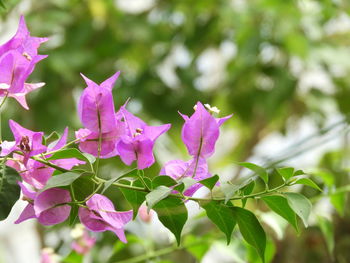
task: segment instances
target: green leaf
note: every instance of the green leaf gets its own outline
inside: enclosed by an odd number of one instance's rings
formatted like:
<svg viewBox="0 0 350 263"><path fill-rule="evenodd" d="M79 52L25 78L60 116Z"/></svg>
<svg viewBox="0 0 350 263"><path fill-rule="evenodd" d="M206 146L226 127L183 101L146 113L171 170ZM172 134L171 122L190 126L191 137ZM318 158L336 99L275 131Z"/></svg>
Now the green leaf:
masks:
<svg viewBox="0 0 350 263"><path fill-rule="evenodd" d="M136 216L141 205L145 200L147 192L136 191L131 189L123 188L119 188L122 193L128 202L132 207L133 211L133 218L134 220ZM133 186L142 187L143 187L142 182L141 184L140 180L138 180L134 182Z"/></svg>
<svg viewBox="0 0 350 263"><path fill-rule="evenodd" d="M274 241L268 238L267 240L265 252L265 262L267 262L272 263L276 253L276 247ZM261 263L261 260L255 248L248 244L246 244L247 252L246 251L247 257L247 262L252 263Z"/></svg>
<svg viewBox="0 0 350 263"><path fill-rule="evenodd" d="M51 146L54 146L60 138L60 135L55 131L53 131L53 132L48 135L49 136L43 137L44 142L45 142L44 144L49 146L51 149Z"/></svg>
<svg viewBox="0 0 350 263"><path fill-rule="evenodd" d="M246 242L254 247L257 251L259 255L263 262L265 262L265 257L264 257L266 245L266 235L263 229L255 215L251 212L243 208L237 207L231 207L232 210L235 217L241 233Z"/></svg>
<svg viewBox="0 0 350 263"><path fill-rule="evenodd" d="M155 204L153 208L157 213L159 219L166 228L167 228L175 235L178 245L180 245L181 235L182 230L184 225L187 221L188 215L186 207L181 199L172 197L167 198L162 200Z"/></svg>
<svg viewBox="0 0 350 263"><path fill-rule="evenodd" d="M322 217L318 217L318 220L319 226L322 232L326 242L328 251L331 256L333 256L335 244L334 235L334 230L332 222L327 219L328 218Z"/></svg>
<svg viewBox="0 0 350 263"><path fill-rule="evenodd" d="M292 177L294 176L294 168L290 167L286 167L282 168L278 168L276 169L279 175L280 174L282 176L285 181L287 181Z"/></svg>
<svg viewBox="0 0 350 263"><path fill-rule="evenodd" d="M180 184L174 187L174 190L176 190L182 193L185 191L191 186L197 183L198 182L194 179L190 177L186 177L182 179Z"/></svg>
<svg viewBox="0 0 350 263"><path fill-rule="evenodd" d="M235 218L230 207L227 206L222 203L219 203L215 201L212 201L208 202L201 202L200 204L206 211L208 217L226 236L227 241L227 245L229 244L231 240L232 232L236 223Z"/></svg>
<svg viewBox="0 0 350 263"><path fill-rule="evenodd" d="M164 186L160 185L162 186L159 186L154 190L146 195L146 200L148 208L148 211L156 204L163 199L169 196L172 191L172 189L168 187Z"/></svg>
<svg viewBox="0 0 350 263"><path fill-rule="evenodd" d="M208 188L210 190L212 190L218 181L219 180L219 176L218 175L214 175L214 176L204 179L198 182Z"/></svg>
<svg viewBox="0 0 350 263"><path fill-rule="evenodd" d="M291 193L284 193L284 195L287 199L288 203L291 208L302 220L306 228L308 225L307 221L311 211L312 206L310 201L304 196L301 194L297 193L293 193L289 192Z"/></svg>
<svg viewBox="0 0 350 263"><path fill-rule="evenodd" d="M345 192L338 192L340 193L335 193L330 195L330 201L337 211L341 216L344 216L345 212L346 197L347 193Z"/></svg>
<svg viewBox="0 0 350 263"><path fill-rule="evenodd" d="M294 184L300 184L312 187L313 188L322 192L322 189L314 182L312 180L308 178L301 178L294 182Z"/></svg>
<svg viewBox="0 0 350 263"><path fill-rule="evenodd" d="M65 172L67 173L62 173L51 177L48 181L45 187L39 191L41 192L48 189L56 187L60 187L67 186L71 185L74 181L82 175L82 174L75 173L71 172Z"/></svg>
<svg viewBox="0 0 350 263"><path fill-rule="evenodd" d="M276 196L270 195L272 196L265 196L260 198L267 204L270 209L285 219L294 227L297 232L299 231L296 216L296 214L290 207L287 200L284 197L275 195Z"/></svg>
<svg viewBox="0 0 350 263"><path fill-rule="evenodd" d="M20 196L20 188L17 182L22 180L21 179L21 178L17 171L12 168L8 167L3 164L1 168L0 175L0 221L6 219L8 216L13 206Z"/></svg>
<svg viewBox="0 0 350 263"><path fill-rule="evenodd" d="M89 162L91 164L95 163L96 159L94 156L88 153L82 153Z"/></svg>
<svg viewBox="0 0 350 263"><path fill-rule="evenodd" d="M252 178L247 178L249 179L244 178L246 179L243 179L239 182L235 184L226 183L222 183L221 187L220 188L223 193L225 197L225 203L227 203L237 192L239 190L250 184L253 180Z"/></svg>
<svg viewBox="0 0 350 263"><path fill-rule="evenodd" d="M93 193L97 186L92 180L93 176L88 174L83 173L82 175L75 180L73 182L70 187L72 193L73 191L74 195L74 199L78 201L82 201L84 200Z"/></svg>
<svg viewBox="0 0 350 263"><path fill-rule="evenodd" d="M255 181L252 181L242 189L244 191L242 191L244 196L249 195L253 192L255 185ZM241 200L242 202L242 204L243 208L244 208L248 199L246 198L245 198Z"/></svg>
<svg viewBox="0 0 350 263"><path fill-rule="evenodd" d="M104 187L100 194L102 194L115 182L120 179L127 177L138 177L136 168L131 170L125 173L123 173L117 176L112 178L104 183ZM140 186L143 187L143 185Z"/></svg>
<svg viewBox="0 0 350 263"><path fill-rule="evenodd" d="M156 189L159 186L165 186L170 187L176 185L177 183L174 179L169 176L165 176L161 175L162 176L156 176L152 181L152 189Z"/></svg>
<svg viewBox="0 0 350 263"><path fill-rule="evenodd" d="M6 7L3 1L1 0L0 1L0 6L4 9L6 9Z"/></svg>
<svg viewBox="0 0 350 263"><path fill-rule="evenodd" d="M79 150L72 148L68 149L64 149L58 152L53 153L47 160L65 159L70 158L76 158L84 161L91 164L95 161L95 157L91 158L92 155L88 155L81 153Z"/></svg>
<svg viewBox="0 0 350 263"><path fill-rule="evenodd" d="M305 173L305 172L301 170L298 170L294 172L293 176L304 175Z"/></svg>
<svg viewBox="0 0 350 263"><path fill-rule="evenodd" d="M254 172L261 177L261 178L265 183L266 185L268 182L268 174L266 170L262 167L252 163L246 162L241 162L238 164L244 167L249 169Z"/></svg>
<svg viewBox="0 0 350 263"><path fill-rule="evenodd" d="M74 226L76 223L78 218L78 214L79 206L75 204L74 204L72 205L71 206L71 211L70 213L68 223L69 221L69 226Z"/></svg>

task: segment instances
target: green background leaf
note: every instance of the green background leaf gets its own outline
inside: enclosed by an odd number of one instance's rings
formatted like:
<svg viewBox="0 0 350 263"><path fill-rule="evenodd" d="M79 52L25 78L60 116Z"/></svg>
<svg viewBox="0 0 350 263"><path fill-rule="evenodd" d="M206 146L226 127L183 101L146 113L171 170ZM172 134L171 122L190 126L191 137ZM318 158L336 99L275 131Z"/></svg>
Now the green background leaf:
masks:
<svg viewBox="0 0 350 263"><path fill-rule="evenodd" d="M0 220L3 220L7 218L13 206L20 196L20 188L17 182L22 180L21 179L21 178L17 171L12 168L2 165L0 173Z"/></svg>

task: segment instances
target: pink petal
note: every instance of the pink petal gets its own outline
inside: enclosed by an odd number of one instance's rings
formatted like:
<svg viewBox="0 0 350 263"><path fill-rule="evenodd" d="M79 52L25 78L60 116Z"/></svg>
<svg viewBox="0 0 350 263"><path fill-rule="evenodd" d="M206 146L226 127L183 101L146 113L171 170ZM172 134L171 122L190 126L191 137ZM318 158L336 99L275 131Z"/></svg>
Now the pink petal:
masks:
<svg viewBox="0 0 350 263"><path fill-rule="evenodd" d="M88 209L86 208L80 207L79 209L79 213L78 213L80 221L88 230L95 232L101 232L106 231L108 226L107 225L102 219L103 218L95 218L94 213Z"/></svg>
<svg viewBox="0 0 350 263"><path fill-rule="evenodd" d="M135 161L137 158L133 143L131 139L127 138L124 138L120 140L117 145L117 150L119 154L122 161L127 165L131 165L133 161Z"/></svg>
<svg viewBox="0 0 350 263"><path fill-rule="evenodd" d="M39 222L44 225L49 225L61 223L67 219L70 213L71 207L65 204L72 201L68 190L56 188L52 188L47 190L46 190L39 194L34 200L34 210Z"/></svg>
<svg viewBox="0 0 350 263"><path fill-rule="evenodd" d="M59 140L56 141L53 145L49 145L48 150L49 151L54 151L60 149L66 144L68 135L68 127L66 127L64 131L62 136L61 136Z"/></svg>
<svg viewBox="0 0 350 263"><path fill-rule="evenodd" d="M36 218L33 205L32 204L28 204L24 209L17 220L13 223L18 224L24 221L32 218Z"/></svg>
<svg viewBox="0 0 350 263"><path fill-rule="evenodd" d="M36 196L36 192L27 188L22 182L18 182L19 185L22 191L24 197L31 199L29 200L34 200Z"/></svg>
<svg viewBox="0 0 350 263"><path fill-rule="evenodd" d="M148 139L144 139L146 140L136 141L137 159L137 166L139 170L142 170L151 166L155 161L155 159L153 153L153 145L154 145L153 141L152 141Z"/></svg>
<svg viewBox="0 0 350 263"><path fill-rule="evenodd" d="M117 72L112 76L100 84L101 87L106 88L110 90L112 90L114 85L120 74L120 71Z"/></svg>

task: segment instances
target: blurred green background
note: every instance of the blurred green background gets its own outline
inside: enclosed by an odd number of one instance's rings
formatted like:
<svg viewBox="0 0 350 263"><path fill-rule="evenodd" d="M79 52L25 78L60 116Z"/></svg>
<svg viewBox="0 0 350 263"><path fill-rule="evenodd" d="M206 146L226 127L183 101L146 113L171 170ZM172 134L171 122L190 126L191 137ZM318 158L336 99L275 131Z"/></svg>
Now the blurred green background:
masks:
<svg viewBox="0 0 350 263"><path fill-rule="evenodd" d="M50 36L50 41L42 45L41 54L49 54L48 58L39 63L29 81L45 82L46 86L28 96L29 112L23 109L13 101L9 102L2 116L3 137L10 139L12 135L6 127L10 117L28 128L48 132L61 131L69 125L71 133L81 127L76 111L77 99L84 85L80 72L99 83L120 69L122 73L114 89L116 108L130 97L129 110L151 123L172 123L172 128L156 147L159 163L148 170L149 174L156 175L164 162L179 157L188 158L180 140L180 133L183 122L177 111L191 115L193 105L198 101L219 107L222 116L234 113L234 117L224 125L216 156L211 161L212 174L217 173L223 178L236 180L242 173L233 162L251 160L269 167L292 165L309 172L324 189L322 194L309 189L299 189L313 200L315 208L312 225L298 236L289 226L280 237L267 222L263 221L273 242L270 245L271 262L350 262L350 216L347 200L349 179L348 116L350 109L350 2L346 0L215 0L84 0L60 0L32 1L4 0L6 8L0 10L0 38L2 43L16 31L20 13L24 15L33 36ZM132 245L126 248L117 243L113 249L106 253L106 258L111 257L110 261L102 261L99 252L115 238L107 233L98 243L92 262L118 262L119 257L131 257L141 253L143 249L155 249L163 245L130 237ZM208 221L196 219L192 224L189 238L206 239L211 245L224 239ZM240 239L234 244L216 253L232 255L225 262L259 262L254 253ZM168 254L151 262L200 262L200 253L184 250ZM122 167L117 158L102 162L107 178L109 173ZM263 214L266 209L254 203L257 213ZM62 243L58 242L57 249L62 251ZM43 246L49 245L43 238ZM203 256L207 250L203 247Z"/></svg>

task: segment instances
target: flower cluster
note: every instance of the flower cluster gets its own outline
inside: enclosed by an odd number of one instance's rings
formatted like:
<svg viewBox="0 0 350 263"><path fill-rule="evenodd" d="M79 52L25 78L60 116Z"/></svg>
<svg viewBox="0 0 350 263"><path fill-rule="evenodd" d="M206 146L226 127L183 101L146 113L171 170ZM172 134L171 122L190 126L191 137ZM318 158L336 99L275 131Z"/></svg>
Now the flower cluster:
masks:
<svg viewBox="0 0 350 263"><path fill-rule="evenodd" d="M26 83L27 78L33 71L38 62L47 57L46 55L38 55L38 49L42 43L47 41L47 38L31 37L25 22L23 15L20 20L19 27L14 37L6 43L0 46L0 97L14 97L25 109L29 109L26 102L25 95L34 90L43 86L45 83Z"/></svg>
<svg viewBox="0 0 350 263"><path fill-rule="evenodd" d="M126 109L126 105L121 106L116 113L113 101L112 88L120 73L118 72L99 85L83 75L87 86L80 98L78 109L80 119L85 128L77 131L76 136L79 141L79 146L80 150L101 158L108 158L119 155L121 159L126 165L130 165L136 160L137 166L140 170L150 167L155 161L153 154L153 147L156 139L170 128L170 124L158 126L149 126L143 121L132 114Z"/></svg>
<svg viewBox="0 0 350 263"><path fill-rule="evenodd" d="M63 222L69 217L73 205L79 206L78 217L81 223L89 230L95 232L112 231L123 242L127 242L124 231L124 227L133 217L133 211L116 211L114 204L106 196L99 193L99 187L82 201L77 201L71 191L63 187L51 187L47 184L55 174L70 171L73 167L85 164L85 161L75 158L50 158L56 153L60 152L73 142L67 144L68 128L65 129L61 137L48 145L46 145L43 133L29 130L23 127L11 119L9 125L14 137L14 141L2 141L0 156L4 157L6 165L18 171L23 181L18 183L22 191L24 201L29 202L15 223L19 223L35 217L42 225L53 225ZM121 72L117 72L99 85L82 74L87 86L81 94L78 106L78 115L84 127L75 132L76 142L81 152L90 154L98 158L108 158L119 156L124 163L129 166L135 162L138 170L142 170L149 167L155 163L153 148L157 138L170 129L171 125L150 126L127 110L127 102L116 111L113 98L112 90ZM215 145L219 135L219 127L232 115L222 118L214 118L212 113L217 112L217 108L211 108L207 105L208 111L199 101L191 118L180 113L185 121L182 131L182 140L186 146L191 159L187 161L179 160L173 160L165 164L159 173L180 181L185 177L191 177L197 181L210 177L207 160L214 152ZM48 39L31 37L24 22L25 18L21 17L19 29L12 39L0 47L0 96L7 96L16 98L24 107L28 108L24 96L33 89L42 86L42 84L29 84L25 82L37 62L46 57L37 54L37 50L41 43ZM79 253L86 253L95 242L95 238L90 238L84 231L73 244L73 248ZM185 191L184 195L191 196L200 188L202 184L196 183ZM93 180L101 179L95 174Z"/></svg>

